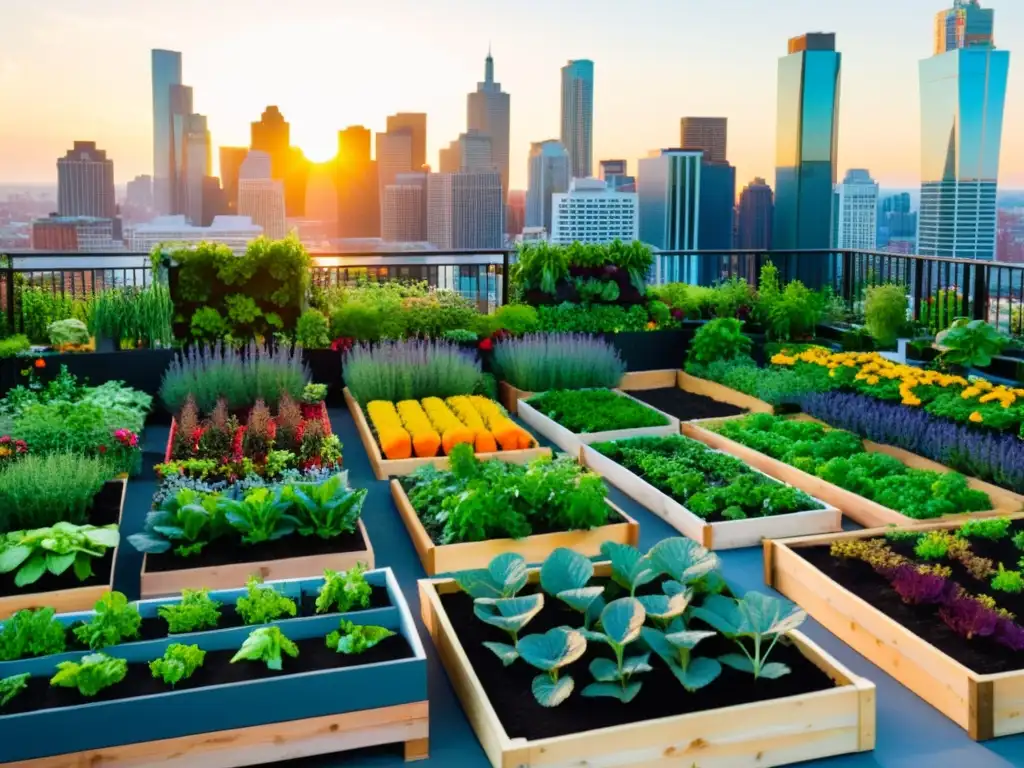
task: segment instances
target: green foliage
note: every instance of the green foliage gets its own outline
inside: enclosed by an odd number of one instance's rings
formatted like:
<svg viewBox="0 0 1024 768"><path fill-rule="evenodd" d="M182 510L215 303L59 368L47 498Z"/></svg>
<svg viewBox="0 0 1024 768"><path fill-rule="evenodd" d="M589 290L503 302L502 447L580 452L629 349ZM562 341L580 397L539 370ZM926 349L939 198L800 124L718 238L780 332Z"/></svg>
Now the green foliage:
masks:
<svg viewBox="0 0 1024 768"><path fill-rule="evenodd" d="M191 335L198 340L208 342L215 342L227 334L229 327L228 323L214 307L204 306L196 310L192 316L190 324Z"/></svg>
<svg viewBox="0 0 1024 768"><path fill-rule="evenodd" d="M543 241L535 243L524 244L519 247L516 261L510 268L510 278L512 285L522 291L537 290L554 295L558 284L568 278L570 261L568 249Z"/></svg>
<svg viewBox="0 0 1024 768"><path fill-rule="evenodd" d="M227 309L227 319L234 328L254 325L263 313L253 298L244 294L232 294L224 297L224 303Z"/></svg>
<svg viewBox="0 0 1024 768"><path fill-rule="evenodd" d="M202 667L205 659L206 651L200 649L198 645L187 645L175 643L169 645L161 657L150 662L149 667L154 678L162 679L164 683L173 687L183 679L189 679L197 669Z"/></svg>
<svg viewBox="0 0 1024 768"><path fill-rule="evenodd" d="M628 307L601 304L583 305L567 302L555 305L546 305L538 308L538 331L550 333L566 332L585 333L608 333L646 330L649 319L647 311L643 306L635 305Z"/></svg>
<svg viewBox="0 0 1024 768"><path fill-rule="evenodd" d="M75 308L73 298L63 294L57 286L45 287L25 286L18 291L23 332L32 342L38 344L49 343L48 329L52 323L69 319L74 316Z"/></svg>
<svg viewBox="0 0 1024 768"><path fill-rule="evenodd" d="M102 653L97 653L83 656L80 662L66 661L58 664L56 674L50 679L50 686L76 688L82 696L90 697L94 696L104 689L122 681L127 674L128 664L125 659L112 657Z"/></svg>
<svg viewBox="0 0 1024 768"><path fill-rule="evenodd" d="M531 334L524 337L506 340L495 346L492 364L498 377L523 390L537 392L559 389L608 388L618 387L625 372L625 365L614 346L603 339L575 334Z"/></svg>
<svg viewBox="0 0 1024 768"><path fill-rule="evenodd" d="M85 324L80 320L71 318L51 323L47 328L47 335L52 346L59 347L70 345L84 346L89 344L90 340L89 332Z"/></svg>
<svg viewBox="0 0 1024 768"><path fill-rule="evenodd" d="M0 339L0 359L3 359L17 356L29 350L31 345L29 340L26 335L18 334L4 339Z"/></svg>
<svg viewBox="0 0 1024 768"><path fill-rule="evenodd" d="M448 342L407 340L394 342L384 342L375 346L357 345L344 358L345 381L352 395L361 403L365 404L374 400L389 400L395 402L407 399L421 399L429 396L446 397L473 392L481 374L481 364L474 354Z"/></svg>
<svg viewBox="0 0 1024 768"><path fill-rule="evenodd" d="M3 678L0 678L0 709L5 706L16 696L27 687L27 683L30 677L30 673L23 673Z"/></svg>
<svg viewBox="0 0 1024 768"><path fill-rule="evenodd" d="M441 336L443 340L459 344L474 344L478 339L478 334L476 331L464 329L452 329L444 332Z"/></svg>
<svg viewBox="0 0 1024 768"><path fill-rule="evenodd" d="M943 348L941 358L945 363L973 367L986 367L990 365L994 356L1001 353L1009 340L995 328L983 320L969 320L965 318L958 318L953 323L949 330L937 336L936 343Z"/></svg>
<svg viewBox="0 0 1024 768"><path fill-rule="evenodd" d="M74 627L73 633L78 641L94 651L129 640L138 638L142 619L135 605L129 603L124 594L115 591L106 593L94 606L95 616L89 621Z"/></svg>
<svg viewBox="0 0 1024 768"><path fill-rule="evenodd" d="M690 345L686 361L701 364L705 364L721 360L730 360L735 358L748 356L753 342L742 331L742 322L733 318L720 318L708 322L697 331Z"/></svg>
<svg viewBox="0 0 1024 768"><path fill-rule="evenodd" d="M1011 522L1010 518L1001 518L995 517L967 521L957 529L956 536L962 538L977 537L997 541L1009 536Z"/></svg>
<svg viewBox="0 0 1024 768"><path fill-rule="evenodd" d="M949 289L940 288L934 295L922 302L919 321L930 333L935 334L947 329L962 312L962 297L955 288ZM1019 310L1011 310L1011 329L1016 333L1020 332L1021 327Z"/></svg>
<svg viewBox="0 0 1024 768"><path fill-rule="evenodd" d="M476 324L478 313L474 305L455 291L445 290L430 291L429 296L408 298L403 301L402 314L405 336L417 338L439 338L447 330L470 328Z"/></svg>
<svg viewBox="0 0 1024 768"><path fill-rule="evenodd" d="M811 290L798 280L791 281L783 288L779 280L777 268L770 262L762 266L757 302L754 308L754 317L763 324L771 338L786 340L803 338L812 336L823 311L825 297L821 294Z"/></svg>
<svg viewBox="0 0 1024 768"><path fill-rule="evenodd" d="M329 347L331 341L329 333L330 330L328 320L323 313L315 309L306 309L299 318L296 327L296 343L306 349L323 349Z"/></svg>
<svg viewBox="0 0 1024 768"><path fill-rule="evenodd" d="M686 372L694 376L716 382L759 399L774 406L797 404L806 394L828 391L836 385L830 378L828 369L821 366L806 366L761 368L749 357L737 357L731 360L715 361L705 365L687 363Z"/></svg>
<svg viewBox="0 0 1024 768"><path fill-rule="evenodd" d="M158 606L158 615L167 622L169 634L180 634L216 628L221 617L221 603L209 598L209 590L205 589L194 590L184 589L182 594L180 602Z"/></svg>
<svg viewBox="0 0 1024 768"><path fill-rule="evenodd" d="M310 405L314 405L323 402L327 395L328 387L326 384L314 383L307 383L303 390L301 397L302 402Z"/></svg>
<svg viewBox="0 0 1024 768"><path fill-rule="evenodd" d="M36 609L23 609L16 612L0 625L0 661L14 661L24 658L45 656L62 653L66 646L66 629L63 623L55 618L55 610L50 607Z"/></svg>
<svg viewBox="0 0 1024 768"><path fill-rule="evenodd" d="M992 578L991 585L992 589L1013 594L1017 594L1024 591L1024 575L1019 571L1006 571L1002 563L998 563L998 573Z"/></svg>
<svg viewBox="0 0 1024 768"><path fill-rule="evenodd" d="M242 499L220 498L217 503L218 510L229 524L242 534L241 538L243 543L252 545L279 539L289 535L297 529L298 521L290 512L292 505L282 497L282 489L260 487L248 491Z"/></svg>
<svg viewBox="0 0 1024 768"><path fill-rule="evenodd" d="M574 688L574 680L570 675L559 676L560 670L580 659L586 650L587 640L581 632L564 627L557 627L545 633L526 636L519 641L517 650L520 658L544 673L535 677L532 682L531 689L537 702L543 707L554 707L566 700Z"/></svg>
<svg viewBox="0 0 1024 768"><path fill-rule="evenodd" d="M188 488L182 488L175 494L164 499L157 508L147 514L144 532L130 535L129 541L138 551L159 554L173 549L178 557L188 557L199 553L208 543L226 532L227 524L223 514L223 508L219 506L220 497L214 493L204 494Z"/></svg>
<svg viewBox="0 0 1024 768"><path fill-rule="evenodd" d="M294 617L297 612L296 602L279 593L271 586L264 585L261 577L251 575L246 585L247 589L247 595L237 599L236 608L239 615L247 625L264 624L287 615Z"/></svg>
<svg viewBox="0 0 1024 768"><path fill-rule="evenodd" d="M482 336L489 336L499 330L506 330L514 336L518 336L535 332L541 327L537 309L529 305L521 304L509 304L499 307L492 315L478 315L474 328Z"/></svg>
<svg viewBox="0 0 1024 768"><path fill-rule="evenodd" d="M355 490L347 487L345 475L336 474L321 483L298 483L286 486L282 490L282 499L292 506L300 535L315 535L326 540L355 531L368 492L366 488Z"/></svg>
<svg viewBox="0 0 1024 768"><path fill-rule="evenodd" d="M948 552L948 539L933 532L919 538L914 549L916 555L921 558L927 560L936 560L944 558Z"/></svg>
<svg viewBox="0 0 1024 768"><path fill-rule="evenodd" d="M325 641L326 647L339 653L350 655L356 655L361 654L375 646L388 637L395 636L395 632L380 626L364 625L358 625L344 619L340 621L339 629L327 634Z"/></svg>
<svg viewBox="0 0 1024 768"><path fill-rule="evenodd" d="M282 653L295 659L299 654L298 646L282 632L278 626L272 625L253 630L244 642L240 649L231 659L231 664L241 660L260 661L264 662L269 670L282 671Z"/></svg>
<svg viewBox="0 0 1024 768"><path fill-rule="evenodd" d="M63 521L79 525L85 524L94 499L113 474L109 465L100 459L69 454L35 455L30 453L15 462L8 462L0 471L0 531L41 528L51 526Z"/></svg>
<svg viewBox="0 0 1024 768"><path fill-rule="evenodd" d="M552 390L530 398L527 403L539 412L576 434L593 433L616 430L663 426L669 423L664 415L638 401L609 390L597 389L581 390Z"/></svg>
<svg viewBox="0 0 1024 768"><path fill-rule="evenodd" d="M893 283L868 287L865 302L865 325L870 334L881 347L889 347L895 344L897 338L904 330L907 324L908 301L906 285Z"/></svg>
<svg viewBox="0 0 1024 768"><path fill-rule="evenodd" d="M117 546L119 539L117 525L98 527L89 525L77 526L62 521L51 527L25 531L15 531L0 535L0 575L16 571L14 582L16 586L23 587L34 583L48 572L58 577L72 567L79 581L84 581L93 575L92 562L94 558L102 558L108 550Z"/></svg>
<svg viewBox="0 0 1024 768"><path fill-rule="evenodd" d="M439 471L431 467L421 468L403 482L412 504L432 539L439 544L459 543L504 538L523 538L533 533L591 529L607 524L609 512L605 499L607 491L600 477L582 468L569 457L541 457L524 466L493 460L481 462L475 458L471 446L458 444L450 453L450 471Z"/></svg>
<svg viewBox="0 0 1024 768"><path fill-rule="evenodd" d="M753 286L745 280L739 277L733 277L720 283L714 287L711 299L714 315L718 318L736 318L743 311L749 311L754 305L756 298L756 292Z"/></svg>
<svg viewBox="0 0 1024 768"><path fill-rule="evenodd" d="M671 308L681 311L687 319L695 320L715 314L719 298L715 288L704 286L697 286L684 283L668 283L661 285L648 287L648 294L655 299L661 301Z"/></svg>
<svg viewBox="0 0 1024 768"><path fill-rule="evenodd" d="M324 570L324 583L319 590L315 605L317 613L327 613L333 611L340 613L345 613L356 608L367 608L370 604L372 593L372 586L366 581L364 573L368 570L366 564L358 564L347 570L339 572L328 569Z"/></svg>
<svg viewBox="0 0 1024 768"><path fill-rule="evenodd" d="M629 704L641 690L642 683L631 681L634 674L653 671L649 661L649 651L626 659L625 648L639 639L646 617L644 606L639 600L632 598L620 598L607 604L602 611L600 621L603 633L589 632L586 636L588 640L606 643L612 650L615 656L614 662L605 658L598 658L591 661L589 669L595 681L582 690L581 695L585 697L612 697Z"/></svg>
<svg viewBox="0 0 1024 768"><path fill-rule="evenodd" d="M110 338L119 346L130 348L140 345L150 348L167 348L173 341L172 321L173 308L168 287L160 282L142 289L130 288L110 288L94 295L88 302L88 329L94 336Z"/></svg>

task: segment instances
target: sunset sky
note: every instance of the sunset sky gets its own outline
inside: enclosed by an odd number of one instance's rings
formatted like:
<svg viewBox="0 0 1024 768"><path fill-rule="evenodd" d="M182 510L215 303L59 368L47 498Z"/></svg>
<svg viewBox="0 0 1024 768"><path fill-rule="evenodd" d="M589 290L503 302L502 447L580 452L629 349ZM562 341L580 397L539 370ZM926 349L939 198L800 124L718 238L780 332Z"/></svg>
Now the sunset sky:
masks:
<svg viewBox="0 0 1024 768"><path fill-rule="evenodd" d="M493 48L497 78L511 95L511 187L525 189L528 142L559 136L559 68L574 57L595 60L594 160L625 156L634 172L636 160L654 148L678 145L680 116L708 115L729 117L729 156L741 187L756 175L773 182L777 62L789 38L809 31L834 31L843 55L839 171L864 166L887 187L914 187L919 181L918 60L931 55L934 14L945 6L942 0L437 0L174 0L0 0L0 26L5 32L0 57L0 182L56 182L55 160L76 140L95 140L113 159L118 183L152 171L150 48L167 48L183 52L185 84L193 86L196 110L207 115L215 146L248 144L249 126L268 104L277 104L292 125L292 141L316 161L332 155L338 129L357 123L383 130L387 114L402 111L428 112L428 162L436 166L438 149L465 130L466 95L480 79L489 42ZM996 8L996 43L1013 52L1003 134L1000 187L1024 188L1024 6L1023 0L983 0L982 6Z"/></svg>

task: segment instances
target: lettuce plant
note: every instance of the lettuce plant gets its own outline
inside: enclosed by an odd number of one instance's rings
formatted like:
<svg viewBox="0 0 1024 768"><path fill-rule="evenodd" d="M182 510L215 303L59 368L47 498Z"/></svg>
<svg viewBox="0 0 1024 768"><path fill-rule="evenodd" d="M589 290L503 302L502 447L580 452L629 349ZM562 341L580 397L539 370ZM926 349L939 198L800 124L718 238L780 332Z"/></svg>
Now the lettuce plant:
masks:
<svg viewBox="0 0 1024 768"><path fill-rule="evenodd" d="M36 609L25 609L17 611L0 625L0 661L12 661L29 657L36 657L62 653L66 646L66 629L63 623L55 618L55 609L51 607Z"/></svg>
<svg viewBox="0 0 1024 768"><path fill-rule="evenodd" d="M195 644L189 645L175 643L168 646L163 656L150 662L149 667L154 678L161 679L173 688L181 680L190 678L194 672L203 665L206 653Z"/></svg>
<svg viewBox="0 0 1024 768"><path fill-rule="evenodd" d="M199 554L208 543L224 532L226 528L222 513L218 506L220 497L215 494L202 493L188 488L182 488L174 496L165 498L158 508L151 511L146 515L144 532L131 535L128 540L138 551L146 553L163 553L173 549L175 556L186 557Z"/></svg>
<svg viewBox="0 0 1024 768"><path fill-rule="evenodd" d="M67 661L58 664L56 673L50 680L50 686L77 688L82 695L88 697L94 696L104 689L122 681L127 674L128 664L125 659L111 656L101 653L95 653L83 657L79 662Z"/></svg>
<svg viewBox="0 0 1024 768"><path fill-rule="evenodd" d="M108 549L116 547L119 541L118 525L114 524L98 527L90 525L78 526L64 522L60 522L49 528L11 532L0 536L0 574L9 573L16 570L15 585L21 587L36 583L46 572L59 576L72 568L79 581L84 581L93 575L92 559L104 557Z"/></svg>
<svg viewBox="0 0 1024 768"><path fill-rule="evenodd" d="M517 648L519 656L525 661L546 674L536 675L531 684L531 690L538 703L545 707L554 707L566 700L574 688L574 680L570 675L559 676L560 670L578 660L586 652L587 640L581 632L564 627L559 627L542 634L528 635L519 640Z"/></svg>
<svg viewBox="0 0 1024 768"><path fill-rule="evenodd" d="M366 488L355 490L346 487L344 474L336 474L323 483L304 483L285 486L282 490L282 499L291 505L293 515L298 519L298 531L302 536L315 535L326 540L355 530L368 492Z"/></svg>
<svg viewBox="0 0 1024 768"><path fill-rule="evenodd" d="M240 660L263 661L269 670L282 671L282 653L294 658L299 655L298 646L282 632L278 626L272 625L253 630L229 662L234 663Z"/></svg>
<svg viewBox="0 0 1024 768"><path fill-rule="evenodd" d="M596 682L589 684L580 694L586 697L614 697L625 703L632 701L640 691L642 682L630 680L634 674L651 671L649 651L626 659L625 648L640 637L646 616L643 605L635 598L621 598L608 604L602 611L600 621L602 632L586 631L584 635L588 641L605 643L610 646L615 656L615 661L605 658L594 659L588 667Z"/></svg>
<svg viewBox="0 0 1024 768"><path fill-rule="evenodd" d="M281 490L267 487L260 487L247 492L241 500L220 497L217 502L217 507L229 524L241 533L242 542L251 545L280 539L296 531L299 521L290 513L291 504L283 498Z"/></svg>
<svg viewBox="0 0 1024 768"><path fill-rule="evenodd" d="M236 601L236 609L246 625L264 624L286 615L295 617L297 611L296 602L279 593L271 586L263 585L263 578L253 575L247 581L247 594Z"/></svg>
<svg viewBox="0 0 1024 768"><path fill-rule="evenodd" d="M94 606L95 616L89 621L75 627L73 631L77 640L94 651L129 640L137 638L141 627L142 618L134 604L129 603L125 595L116 591L105 594Z"/></svg>
<svg viewBox="0 0 1024 768"><path fill-rule="evenodd" d="M396 633L384 627L368 625L358 625L344 619L340 621L339 629L328 634L325 639L326 647L339 653L351 655L358 655L375 646L385 639L395 635Z"/></svg>
<svg viewBox="0 0 1024 768"><path fill-rule="evenodd" d="M23 673L21 674L0 678L0 709L5 706L16 696L27 687L27 682L30 677L30 673Z"/></svg>
<svg viewBox="0 0 1024 768"><path fill-rule="evenodd" d="M358 606L362 608L369 607L373 588L366 580L364 575L368 567L364 564L358 564L346 571L336 572L329 569L324 570L324 583L319 592L315 605L317 613L326 613L333 609L340 613L344 613Z"/></svg>
<svg viewBox="0 0 1024 768"><path fill-rule="evenodd" d="M216 628L221 616L221 603L210 598L208 589L193 590L185 589L182 593L181 602L174 604L163 605L158 608L158 615L167 622L169 634L178 634Z"/></svg>

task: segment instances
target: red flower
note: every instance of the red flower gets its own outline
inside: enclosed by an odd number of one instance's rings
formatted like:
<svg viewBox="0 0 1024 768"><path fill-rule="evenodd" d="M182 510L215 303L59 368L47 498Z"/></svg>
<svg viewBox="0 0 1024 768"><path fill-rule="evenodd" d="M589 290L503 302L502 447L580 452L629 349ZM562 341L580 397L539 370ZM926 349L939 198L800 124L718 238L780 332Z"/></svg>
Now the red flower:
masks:
<svg viewBox="0 0 1024 768"><path fill-rule="evenodd" d="M105 454L108 448L104 445L100 445L98 449L100 454Z"/></svg>
<svg viewBox="0 0 1024 768"><path fill-rule="evenodd" d="M332 351L339 352L343 354L349 351L356 341L353 337L343 337L345 336L336 338L331 344L330 347Z"/></svg>
<svg viewBox="0 0 1024 768"><path fill-rule="evenodd" d="M491 351L493 348L493 341L489 338L484 338L479 344L479 349L483 351Z"/></svg>
<svg viewBox="0 0 1024 768"><path fill-rule="evenodd" d="M42 369L46 367L46 361L42 358L37 358L34 363L35 368Z"/></svg>

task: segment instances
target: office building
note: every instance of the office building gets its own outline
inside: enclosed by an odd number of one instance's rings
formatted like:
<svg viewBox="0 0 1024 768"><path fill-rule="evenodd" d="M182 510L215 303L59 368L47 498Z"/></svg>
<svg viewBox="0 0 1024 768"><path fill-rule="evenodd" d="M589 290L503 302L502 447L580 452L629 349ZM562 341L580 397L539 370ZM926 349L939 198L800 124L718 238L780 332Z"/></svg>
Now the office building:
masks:
<svg viewBox="0 0 1024 768"><path fill-rule="evenodd" d="M379 238L381 233L380 218L381 211L377 173L377 165L371 158L372 135L370 130L362 126L352 126L339 132L337 164L337 224L339 239Z"/></svg>
<svg viewBox="0 0 1024 768"><path fill-rule="evenodd" d="M411 129L405 128L395 132L381 133L376 134L376 148L375 153L377 168L379 192L381 200L385 188L394 183L398 174L413 172L413 135Z"/></svg>
<svg viewBox="0 0 1024 768"><path fill-rule="evenodd" d="M610 189L625 192L635 192L635 177L628 175L628 163L625 159L600 160L599 167L599 178L603 180Z"/></svg>
<svg viewBox="0 0 1024 768"><path fill-rule="evenodd" d="M570 157L564 145L555 139L532 143L528 163L528 187L526 201L525 227L542 227L549 233L552 227L552 198L554 194L567 192L572 175Z"/></svg>
<svg viewBox="0 0 1024 768"><path fill-rule="evenodd" d="M917 213L911 211L911 198L909 193L904 192L899 194L887 196L880 201L878 212L877 243L879 248L883 248L892 241L908 241L916 244L917 226L918 218Z"/></svg>
<svg viewBox="0 0 1024 768"><path fill-rule="evenodd" d="M125 202L126 206L136 209L142 210L151 209L153 206L153 178L149 175L138 175L132 180L127 182Z"/></svg>
<svg viewBox="0 0 1024 768"><path fill-rule="evenodd" d="M272 179L272 158L267 152L251 150L240 167L238 211L240 216L249 218L262 229L263 234L270 239L281 239L287 234L284 183L279 179Z"/></svg>
<svg viewBox="0 0 1024 768"><path fill-rule="evenodd" d="M188 119L185 141L184 188L185 192L183 212L193 224L202 225L204 218L204 203L203 198L204 188L210 185L204 181L212 175L212 153L211 138L206 116L192 113Z"/></svg>
<svg viewBox="0 0 1024 768"><path fill-rule="evenodd" d="M877 250L877 226L879 187L866 169L850 169L842 183L837 184L834 190L832 219L834 227L833 238L833 246L840 249L865 250Z"/></svg>
<svg viewBox="0 0 1024 768"><path fill-rule="evenodd" d="M1000 151L1010 52L995 49L993 37L993 11L980 9L976 0L956 0L953 9L940 13L936 23L936 55L920 62L921 102L921 189L917 245L920 255L993 260L996 253L997 209L996 200Z"/></svg>
<svg viewBox="0 0 1024 768"><path fill-rule="evenodd" d="M305 194L309 171L308 162L299 150L290 146L290 126L277 106L269 105L263 112L259 121L251 123L251 136L250 149L265 152L271 156L271 178L281 180L284 184L286 200L286 211L289 216L302 217L305 211Z"/></svg>
<svg viewBox="0 0 1024 768"><path fill-rule="evenodd" d="M170 91L170 101L171 137L170 156L171 162L168 182L169 196L169 212L173 214L188 214L188 144L193 120L193 90L190 86L172 85Z"/></svg>
<svg viewBox="0 0 1024 768"><path fill-rule="evenodd" d="M525 223L526 201L527 194L525 190L510 190L508 194L508 202L506 208L506 232L510 237L514 237L522 233Z"/></svg>
<svg viewBox="0 0 1024 768"><path fill-rule="evenodd" d="M182 84L182 64L181 53L173 51L155 49L151 51L152 110L153 128L153 158L154 206L158 213L169 213L171 208L172 146L171 87Z"/></svg>
<svg viewBox="0 0 1024 768"><path fill-rule="evenodd" d="M680 123L680 147L687 149L699 149L703 151L705 160L716 163L727 163L727 118L719 117L682 117Z"/></svg>
<svg viewBox="0 0 1024 768"><path fill-rule="evenodd" d="M491 137L477 129L472 128L450 143L449 147L441 149L439 155L439 172L444 173L479 171L500 170L493 158Z"/></svg>
<svg viewBox="0 0 1024 768"><path fill-rule="evenodd" d="M502 198L501 175L496 171L479 172L433 173L427 177L427 240L439 249L500 249L504 242L504 202Z"/></svg>
<svg viewBox="0 0 1024 768"><path fill-rule="evenodd" d="M132 227L127 229L125 239L129 250L133 252L150 252L153 247L162 243L192 243L209 242L227 245L236 254L244 253L249 242L263 235L263 229L254 223L250 217L221 215L214 217L209 226L195 226L189 223L184 215L159 217L150 222Z"/></svg>
<svg viewBox="0 0 1024 768"><path fill-rule="evenodd" d="M501 84L494 81L494 62L489 49L485 64L485 78L483 82L478 82L476 92L467 95L467 127L469 132L477 131L490 138L491 161L498 169L501 174L503 191L507 198L509 178L510 95L501 90Z"/></svg>
<svg viewBox="0 0 1024 768"><path fill-rule="evenodd" d="M833 188L836 182L841 54L835 50L835 34L812 33L789 40L789 54L780 59L778 69L778 92L775 203L773 230L773 246L775 250L814 249L829 249L832 236L831 216ZM819 288L829 276L827 260L790 257L787 266L789 274L800 279L810 287Z"/></svg>
<svg viewBox="0 0 1024 768"><path fill-rule="evenodd" d="M771 188L763 178L757 177L741 191L738 208L737 247L742 250L768 250L772 248L772 230L774 210L774 196Z"/></svg>
<svg viewBox="0 0 1024 768"><path fill-rule="evenodd" d="M56 252L110 253L124 250L124 246L119 236L117 222L111 218L100 217L52 215L46 218L33 220L31 224L31 245L33 250Z"/></svg>
<svg viewBox="0 0 1024 768"><path fill-rule="evenodd" d="M62 157L57 159L58 183L58 214L63 217L95 217L112 219L116 214L113 165L112 160L107 158L105 151L98 149L95 142L75 141L72 148Z"/></svg>
<svg viewBox="0 0 1024 768"><path fill-rule="evenodd" d="M553 194L553 222L550 241L557 244L570 244L574 242L605 244L620 240L627 243L637 240L639 235L638 202L637 193L621 193L610 189L604 179L572 179L568 192Z"/></svg>
<svg viewBox="0 0 1024 768"><path fill-rule="evenodd" d="M594 63L589 60L571 60L561 69L561 141L569 155L571 176L575 178L583 178L592 176L593 119L594 95Z"/></svg>
<svg viewBox="0 0 1024 768"><path fill-rule="evenodd" d="M246 147L233 147L221 146L219 150L219 163L221 183L224 197L227 207L228 213L233 214L237 211L239 170L249 151Z"/></svg>
<svg viewBox="0 0 1024 768"><path fill-rule="evenodd" d="M637 177L637 190L639 206L639 240L660 250L694 250L698 248L702 162L702 152L679 149L664 149L640 160ZM691 256L658 256L657 272L662 282L697 282L697 265Z"/></svg>
<svg viewBox="0 0 1024 768"><path fill-rule="evenodd" d="M239 168L239 180L244 179L272 179L272 161L270 155L266 152L254 150L249 150Z"/></svg>
<svg viewBox="0 0 1024 768"><path fill-rule="evenodd" d="M735 168L727 163L708 161L705 156L702 160L700 179L699 216L699 230L698 247L703 250L731 250L733 246L736 183ZM713 273L717 269L718 257L712 257L703 261L700 278L701 285L715 282L717 278Z"/></svg>
<svg viewBox="0 0 1024 768"><path fill-rule="evenodd" d="M214 218L223 215L231 215L228 207L226 198L219 178L214 176L205 176L202 180L202 196L201 227L211 227Z"/></svg>
<svg viewBox="0 0 1024 768"><path fill-rule="evenodd" d="M399 133L407 131L411 134L411 155L410 170L414 172L421 172L427 162L426 156L427 118L426 113L399 113L387 117L387 134Z"/></svg>
<svg viewBox="0 0 1024 768"><path fill-rule="evenodd" d="M386 242L421 242L427 240L426 212L427 196L427 173L404 173L397 176L394 184L389 185L385 190L382 211L382 239Z"/></svg>

